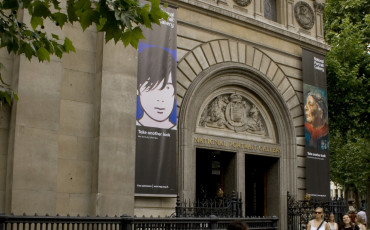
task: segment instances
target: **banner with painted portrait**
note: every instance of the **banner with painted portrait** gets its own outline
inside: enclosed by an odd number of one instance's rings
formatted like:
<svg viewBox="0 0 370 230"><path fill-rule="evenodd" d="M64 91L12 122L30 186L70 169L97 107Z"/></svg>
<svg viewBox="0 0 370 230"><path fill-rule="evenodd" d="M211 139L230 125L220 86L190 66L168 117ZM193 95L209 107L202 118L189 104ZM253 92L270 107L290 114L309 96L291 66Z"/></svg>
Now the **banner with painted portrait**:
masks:
<svg viewBox="0 0 370 230"><path fill-rule="evenodd" d="M302 54L303 80L304 116L305 120L304 128L305 140L306 168L306 182L307 192L311 198L321 200L326 200L330 198L329 158L329 137L328 114L325 65L325 56L303 49Z"/></svg>
<svg viewBox="0 0 370 230"><path fill-rule="evenodd" d="M176 171L176 132L177 128L176 81L177 56L176 51L176 38L177 34L176 15L176 9L169 7L161 8L169 14L168 21L161 21L161 26L154 25L153 30L147 29L143 29L145 40L140 40L138 50L137 98L136 133L136 152L135 175L135 195L140 196L173 196L177 194Z"/></svg>

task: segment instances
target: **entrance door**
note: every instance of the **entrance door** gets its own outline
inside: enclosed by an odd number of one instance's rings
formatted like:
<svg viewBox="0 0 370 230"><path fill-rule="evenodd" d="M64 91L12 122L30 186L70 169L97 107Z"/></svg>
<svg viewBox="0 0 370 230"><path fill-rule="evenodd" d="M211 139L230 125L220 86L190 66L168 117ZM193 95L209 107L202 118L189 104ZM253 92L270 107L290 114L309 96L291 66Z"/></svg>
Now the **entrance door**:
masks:
<svg viewBox="0 0 370 230"><path fill-rule="evenodd" d="M273 199L278 199L279 186L278 175L278 158L266 157L262 156L250 155L246 155L245 160L245 190L245 204L246 216L266 216L277 215L278 207L274 207L279 203Z"/></svg>
<svg viewBox="0 0 370 230"><path fill-rule="evenodd" d="M220 190L221 189L224 194L227 195L231 194L236 188L236 176L235 157L235 153L231 152L227 152L215 150L203 149L196 149L196 199L200 201L208 199L214 199L217 197Z"/></svg>

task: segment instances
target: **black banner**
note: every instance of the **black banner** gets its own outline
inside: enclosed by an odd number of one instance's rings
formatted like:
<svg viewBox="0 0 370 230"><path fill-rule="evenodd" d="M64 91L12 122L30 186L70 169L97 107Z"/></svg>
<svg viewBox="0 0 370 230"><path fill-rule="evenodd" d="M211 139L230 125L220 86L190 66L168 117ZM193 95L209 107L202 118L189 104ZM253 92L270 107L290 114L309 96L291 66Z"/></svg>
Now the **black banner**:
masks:
<svg viewBox="0 0 370 230"><path fill-rule="evenodd" d="M325 56L303 49L302 54L303 81L305 129L305 142L306 164L306 180L307 192L311 197L312 199L325 200L330 198L329 158L329 138L328 115L327 93L326 86L325 61Z"/></svg>
<svg viewBox="0 0 370 230"><path fill-rule="evenodd" d="M167 21L161 21L161 26L153 25L153 30L143 29L144 35L146 39L140 41L138 51L138 79L137 84L136 147L135 180L135 194L138 196L173 196L177 194L176 171L176 126L177 122L176 101L176 70L177 66L176 39L177 34L176 15L176 9L168 7L162 9L168 13L169 17Z"/></svg>

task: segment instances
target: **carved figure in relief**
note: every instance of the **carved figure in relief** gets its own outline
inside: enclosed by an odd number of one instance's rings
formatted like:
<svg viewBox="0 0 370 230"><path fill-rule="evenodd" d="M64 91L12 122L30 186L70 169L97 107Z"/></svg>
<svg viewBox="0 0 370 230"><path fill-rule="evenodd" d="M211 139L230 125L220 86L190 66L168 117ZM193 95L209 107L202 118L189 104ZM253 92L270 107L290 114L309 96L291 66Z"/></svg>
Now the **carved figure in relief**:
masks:
<svg viewBox="0 0 370 230"><path fill-rule="evenodd" d="M205 126L207 123L207 126L217 128L224 128L225 124L227 123L225 119L225 109L227 105L229 102L228 97L223 96L219 96L215 99L211 103L204 111L201 118L201 126Z"/></svg>
<svg viewBox="0 0 370 230"><path fill-rule="evenodd" d="M249 103L240 95L235 93L228 96L224 95L216 97L204 110L201 117L200 122L200 126L207 127L232 130L236 132L247 132L262 135L266 135L264 124L260 113L258 109L255 105Z"/></svg>
<svg viewBox="0 0 370 230"><path fill-rule="evenodd" d="M307 29L308 30L312 28L314 24L314 13L312 9L308 3L301 1L297 3L296 2L294 10L294 14L299 25L305 29Z"/></svg>

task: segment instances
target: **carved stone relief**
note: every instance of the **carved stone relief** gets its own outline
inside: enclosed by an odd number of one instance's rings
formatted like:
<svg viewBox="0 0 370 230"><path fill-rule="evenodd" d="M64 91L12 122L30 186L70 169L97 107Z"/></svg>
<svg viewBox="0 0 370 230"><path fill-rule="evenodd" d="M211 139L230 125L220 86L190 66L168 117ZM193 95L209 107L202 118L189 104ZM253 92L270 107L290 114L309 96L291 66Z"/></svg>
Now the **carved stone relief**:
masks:
<svg viewBox="0 0 370 230"><path fill-rule="evenodd" d="M251 2L251 0L234 0L234 1L237 5L241 6L245 7L243 6L248 6Z"/></svg>
<svg viewBox="0 0 370 230"><path fill-rule="evenodd" d="M322 3L317 3L315 0L314 5L314 7L317 12L323 13L325 5Z"/></svg>
<svg viewBox="0 0 370 230"><path fill-rule="evenodd" d="M199 124L200 126L205 127L223 129L231 130L236 132L241 133L245 132L260 135L266 135L266 126L259 110L255 105L248 101L240 95L236 93L232 94L224 94L218 96L214 99L207 105L202 113Z"/></svg>
<svg viewBox="0 0 370 230"><path fill-rule="evenodd" d="M307 30L312 28L314 24L314 13L312 9L308 3L301 1L295 4L294 10L294 14L296 19L298 23L302 28L307 29Z"/></svg>

